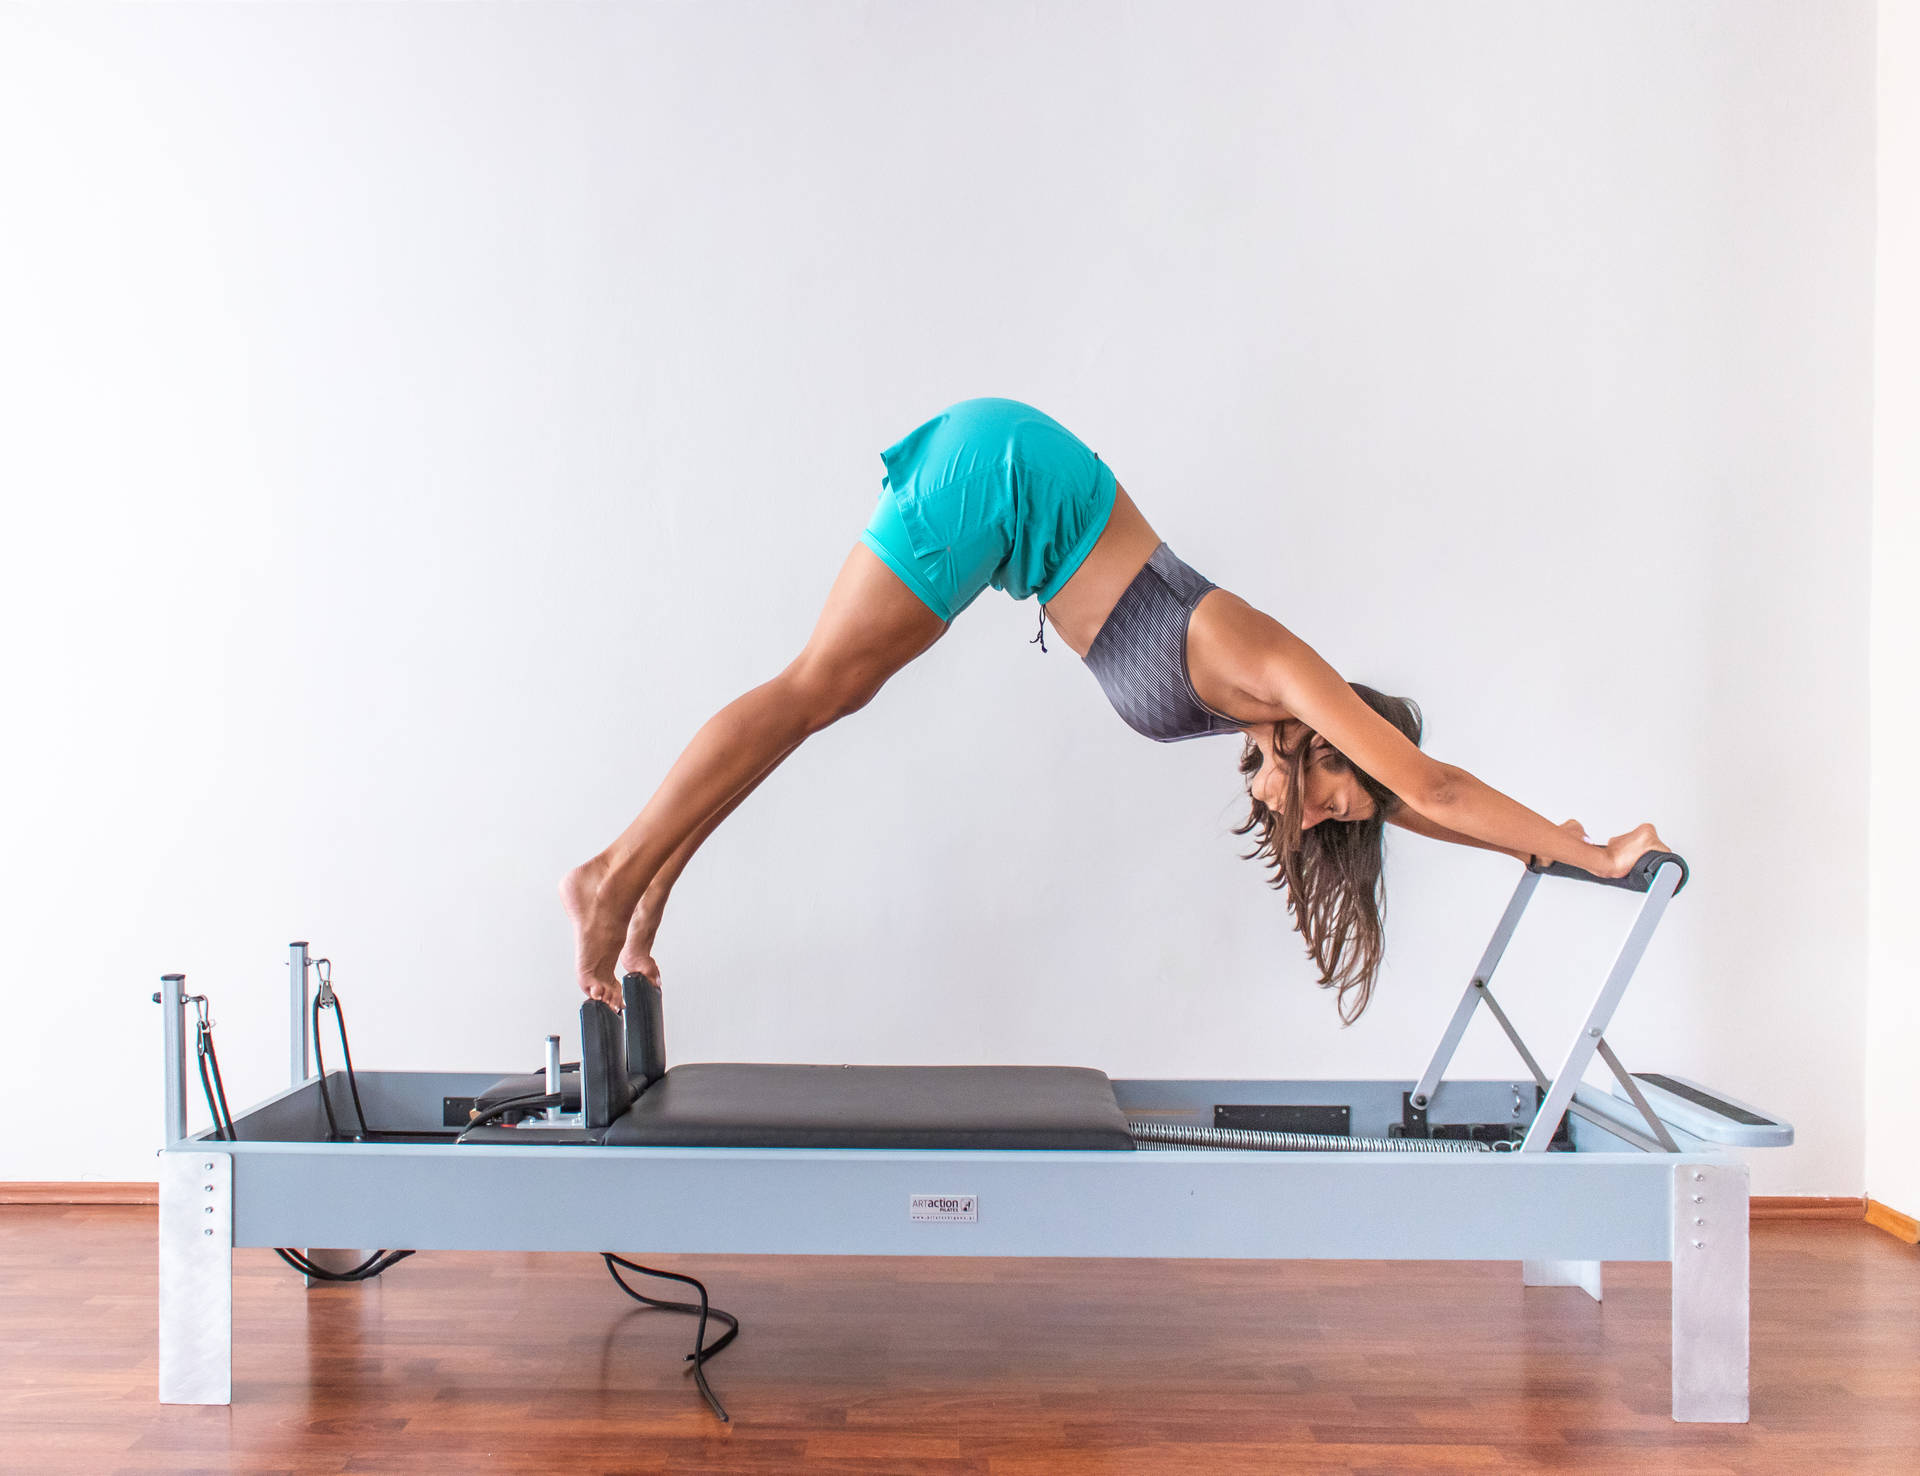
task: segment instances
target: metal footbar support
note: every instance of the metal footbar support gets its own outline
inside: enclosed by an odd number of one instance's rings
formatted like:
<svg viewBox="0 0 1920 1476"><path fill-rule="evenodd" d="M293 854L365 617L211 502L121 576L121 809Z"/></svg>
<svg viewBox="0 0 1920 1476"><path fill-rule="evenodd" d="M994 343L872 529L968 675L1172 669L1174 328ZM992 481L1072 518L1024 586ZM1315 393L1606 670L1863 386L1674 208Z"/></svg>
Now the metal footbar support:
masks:
<svg viewBox="0 0 1920 1476"><path fill-rule="evenodd" d="M1428 1066L1408 1099L1410 1107L1425 1112L1440 1088L1447 1067L1477 1008L1484 1003L1518 1052L1545 1096L1519 1151L1533 1153L1547 1151L1562 1119L1570 1112L1647 1152L1678 1153L1677 1143L1640 1088L1603 1037L1669 901L1687 881L1687 863L1672 852L1648 852L1625 877L1609 880L1560 863L1524 872ZM1564 876L1640 892L1646 898L1557 1074L1549 1079L1492 993L1488 984L1542 875ZM1622 1121L1580 1090L1583 1075L1596 1055L1609 1067L1647 1127L1644 1133Z"/></svg>

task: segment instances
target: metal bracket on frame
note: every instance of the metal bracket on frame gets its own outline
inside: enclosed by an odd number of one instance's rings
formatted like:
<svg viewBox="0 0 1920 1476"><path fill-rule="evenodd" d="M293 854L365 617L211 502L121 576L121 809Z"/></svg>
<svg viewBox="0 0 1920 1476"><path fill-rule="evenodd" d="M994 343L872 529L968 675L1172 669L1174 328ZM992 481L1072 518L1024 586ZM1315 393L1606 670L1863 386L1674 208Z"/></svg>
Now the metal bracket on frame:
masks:
<svg viewBox="0 0 1920 1476"><path fill-rule="evenodd" d="M1603 1036L1668 904L1683 878L1680 866L1671 862L1657 867L1624 942L1558 1072L1549 1078L1493 995L1488 985L1543 873L1525 870L1427 1068L1410 1096L1411 1107L1424 1110L1431 1106L1447 1067L1477 1008L1484 1003L1546 1095L1518 1151L1545 1152L1561 1120L1569 1111L1646 1151L1677 1153L1680 1148ZM1612 1071L1650 1129L1645 1135L1595 1106L1579 1087L1596 1053Z"/></svg>

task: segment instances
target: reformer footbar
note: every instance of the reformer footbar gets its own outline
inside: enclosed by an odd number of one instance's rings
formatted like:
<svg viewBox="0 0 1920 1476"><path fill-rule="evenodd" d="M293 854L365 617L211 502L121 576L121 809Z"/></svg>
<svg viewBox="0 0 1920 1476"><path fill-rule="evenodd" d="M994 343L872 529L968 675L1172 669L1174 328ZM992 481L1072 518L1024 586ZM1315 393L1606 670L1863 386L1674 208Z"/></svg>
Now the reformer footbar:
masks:
<svg viewBox="0 0 1920 1476"><path fill-rule="evenodd" d="M1518 1151L1530 1153L1546 1152L1568 1111L1648 1151L1677 1153L1681 1148L1603 1036L1668 904L1688 878L1686 862L1671 852L1648 852L1622 878L1605 878L1557 862L1544 867L1530 864L1521 877L1430 1062L1409 1097L1409 1107L1422 1113L1430 1106L1443 1081L1444 1074L1477 1008L1484 1003L1517 1051L1545 1096ZM1549 1079L1490 990L1490 981L1542 875L1560 876L1642 892L1646 897L1557 1074ZM1579 1091L1583 1075L1597 1053L1607 1065L1649 1129L1644 1134Z"/></svg>

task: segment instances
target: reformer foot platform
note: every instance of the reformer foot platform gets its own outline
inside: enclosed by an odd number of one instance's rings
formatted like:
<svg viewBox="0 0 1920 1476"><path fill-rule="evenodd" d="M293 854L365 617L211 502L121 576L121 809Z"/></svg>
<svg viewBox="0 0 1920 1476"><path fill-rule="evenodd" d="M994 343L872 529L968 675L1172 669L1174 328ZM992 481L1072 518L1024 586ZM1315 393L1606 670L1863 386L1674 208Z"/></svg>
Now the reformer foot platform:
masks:
<svg viewBox="0 0 1920 1476"><path fill-rule="evenodd" d="M1543 1070L1489 989L1500 957L1543 874L1601 881L1565 866L1524 873L1423 1075L1405 1081L1119 1080L1083 1067L917 1067L668 1062L659 988L637 974L626 979L623 1012L590 1000L581 1007L581 1062L567 1070L551 1036L544 1071L520 1075L309 1070L310 958L296 943L290 969L293 1086L232 1120L232 1140L186 1130L185 979L166 975L167 1146L161 1154L160 1399L169 1403L231 1401L230 1254L233 1246L347 1246L700 1254L916 1254L1520 1260L1527 1286L1578 1286L1598 1298L1603 1260L1673 1262L1673 1417L1683 1421L1747 1419L1747 1168L1724 1149L1791 1143L1791 1126L1679 1075L1628 1072L1604 1035L1656 926L1688 874L1680 857L1656 852L1611 886L1642 894L1623 946L1553 1076ZM1449 1081L1445 1069L1482 1003L1517 1048L1524 1079ZM1609 1096L1581 1080L1597 1056L1614 1078ZM211 1042L201 1014L202 1079Z"/></svg>

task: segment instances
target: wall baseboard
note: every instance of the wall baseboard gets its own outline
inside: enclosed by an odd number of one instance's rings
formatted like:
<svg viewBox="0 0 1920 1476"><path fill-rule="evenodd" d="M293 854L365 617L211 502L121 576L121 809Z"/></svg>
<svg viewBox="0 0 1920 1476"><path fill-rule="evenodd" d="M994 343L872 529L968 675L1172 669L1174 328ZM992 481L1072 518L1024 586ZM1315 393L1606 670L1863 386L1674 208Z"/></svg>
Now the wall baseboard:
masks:
<svg viewBox="0 0 1920 1476"><path fill-rule="evenodd" d="M1863 1197L1755 1196L1749 1204L1752 1220L1813 1219L1864 1220L1910 1243L1920 1243L1920 1222ZM157 1184L144 1182L0 1182L0 1205L157 1205Z"/></svg>
<svg viewBox="0 0 1920 1476"><path fill-rule="evenodd" d="M0 1206L17 1205L157 1205L157 1182L105 1182L83 1181L79 1182L0 1182Z"/></svg>
<svg viewBox="0 0 1920 1476"><path fill-rule="evenodd" d="M1750 1201L1750 1219L1755 1220L1794 1219L1829 1219L1858 1220L1863 1217L1867 1201L1861 1197L1768 1196L1753 1196Z"/></svg>
<svg viewBox="0 0 1920 1476"><path fill-rule="evenodd" d="M1866 1202L1865 1218L1867 1222L1909 1244L1920 1244L1920 1221L1896 1211L1869 1198Z"/></svg>

